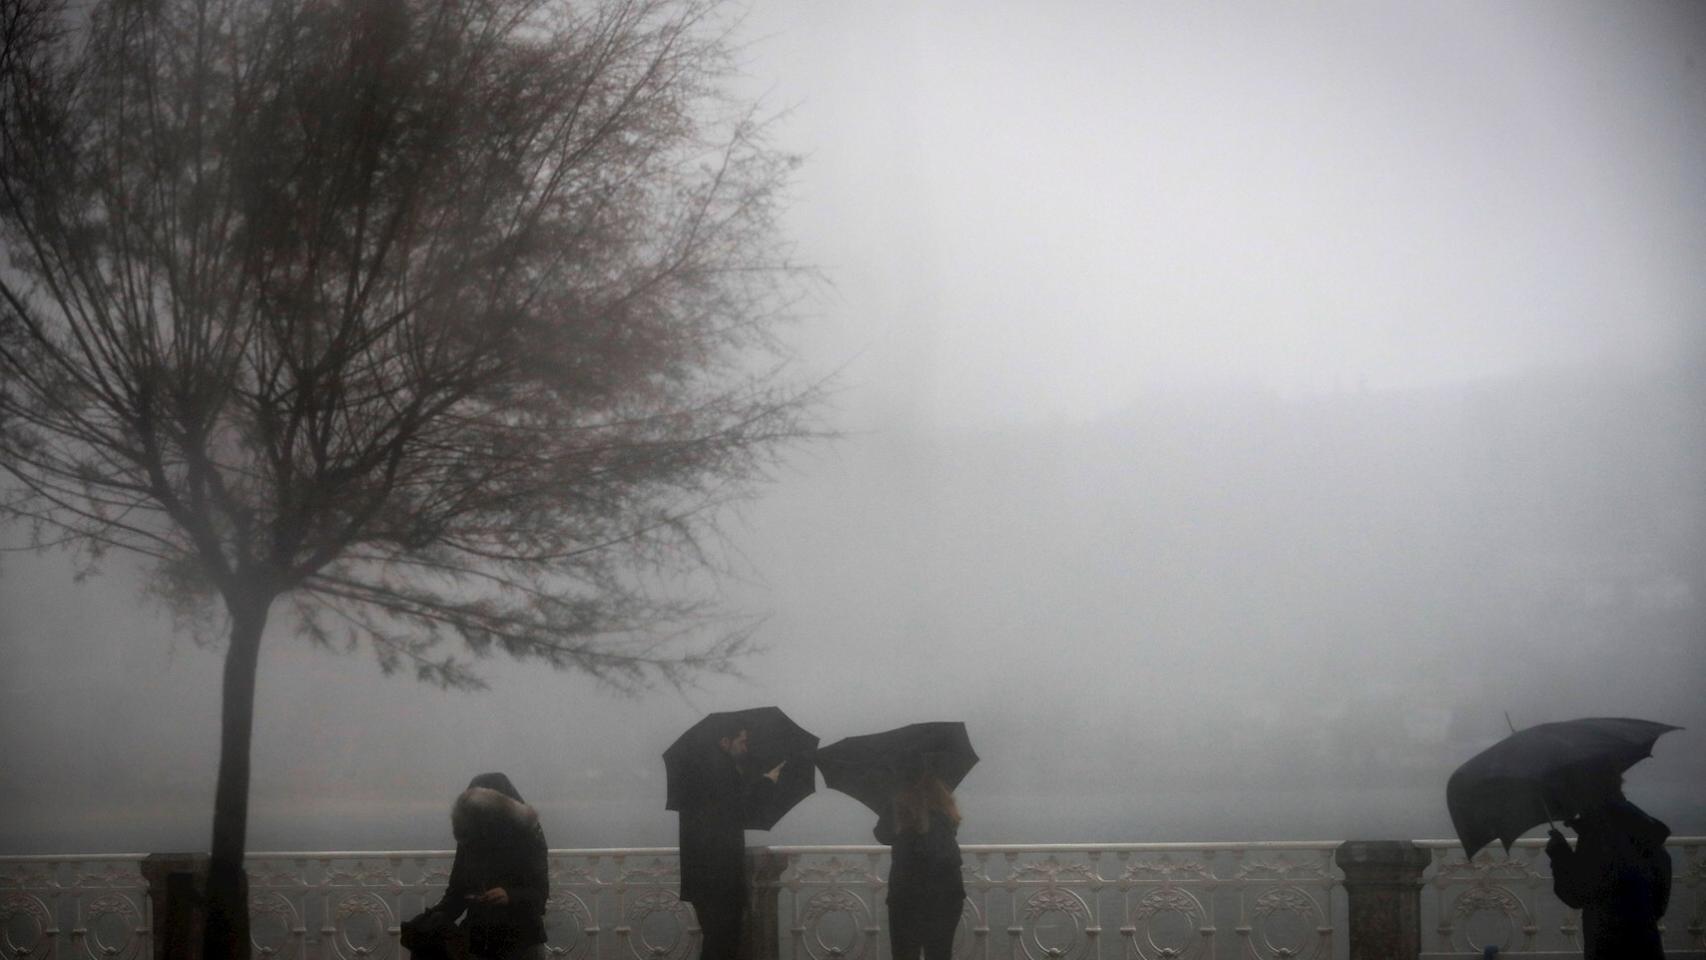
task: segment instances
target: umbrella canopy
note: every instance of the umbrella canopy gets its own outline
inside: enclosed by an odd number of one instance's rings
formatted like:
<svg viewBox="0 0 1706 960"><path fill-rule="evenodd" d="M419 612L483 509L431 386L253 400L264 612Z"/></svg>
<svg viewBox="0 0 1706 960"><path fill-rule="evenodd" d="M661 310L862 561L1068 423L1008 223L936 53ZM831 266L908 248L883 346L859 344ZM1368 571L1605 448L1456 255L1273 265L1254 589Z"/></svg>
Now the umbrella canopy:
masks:
<svg viewBox="0 0 1706 960"><path fill-rule="evenodd" d="M1467 857L1496 838L1507 849L1523 833L1554 818L1575 815L1595 799L1580 795L1593 770L1623 771L1649 755L1658 737L1679 727L1644 720L1624 718L1585 718L1542 724L1517 731L1463 764L1451 775L1447 787L1447 806Z"/></svg>
<svg viewBox="0 0 1706 960"><path fill-rule="evenodd" d="M934 774L950 789L956 788L979 759L972 747L963 722L931 722L914 724L879 733L846 738L821 749L816 757L826 785L854 797L880 815L888 810L894 796L909 772L925 769Z"/></svg>
<svg viewBox="0 0 1706 960"><path fill-rule="evenodd" d="M786 760L775 789L766 791L763 803L748 811L746 829L768 830L799 802L815 791L816 779L813 759L819 738L802 728L777 707L771 706L709 714L682 734L664 753L667 782L666 810L681 810L682 798L689 793L687 784L705 775L706 766L718 760L720 739L748 731L748 752L743 764L747 778L757 778Z"/></svg>

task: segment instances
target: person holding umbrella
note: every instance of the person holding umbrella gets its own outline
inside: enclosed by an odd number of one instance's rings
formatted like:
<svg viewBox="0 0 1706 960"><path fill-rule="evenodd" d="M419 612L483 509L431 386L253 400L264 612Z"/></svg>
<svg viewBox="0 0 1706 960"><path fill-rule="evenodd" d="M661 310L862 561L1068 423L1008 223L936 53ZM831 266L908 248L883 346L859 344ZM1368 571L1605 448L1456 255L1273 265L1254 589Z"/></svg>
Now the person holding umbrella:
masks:
<svg viewBox="0 0 1706 960"><path fill-rule="evenodd" d="M1555 894L1567 905L1581 910L1585 960L1664 960L1658 924L1668 905L1673 868L1664 844L1670 833L1668 826L1644 812L1623 797L1621 772L1613 765L1596 764L1574 773L1567 788L1577 815L1565 823L1579 836L1574 850L1561 832L1550 829L1546 851L1551 861Z"/></svg>
<svg viewBox="0 0 1706 960"><path fill-rule="evenodd" d="M877 813L876 839L893 848L887 895L891 952L894 960L917 960L921 951L928 960L948 960L965 896L957 834L960 816L952 791L979 761L963 722L941 721L913 724L878 733L846 738L819 750L815 759L827 786L850 795Z"/></svg>
<svg viewBox="0 0 1706 960"><path fill-rule="evenodd" d="M889 810L880 815L873 833L878 841L893 848L887 895L891 956L896 960L918 960L921 951L925 960L950 960L965 893L957 831L961 819L953 794L927 766L918 764L903 772L904 785L894 794Z"/></svg>
<svg viewBox="0 0 1706 960"><path fill-rule="evenodd" d="M1651 754L1657 738L1680 728L1667 724L1625 717L1592 717L1547 723L1516 730L1512 734L1479 753L1456 769L1447 782L1447 807L1468 860L1494 839L1506 849L1527 830L1560 817L1579 834L1575 849L1554 826L1546 850L1552 862L1555 894L1567 905L1582 910L1585 960L1663 960L1657 923L1668 905L1672 867L1664 845L1670 829L1623 798L1622 773Z"/></svg>
<svg viewBox="0 0 1706 960"><path fill-rule="evenodd" d="M668 777L668 808L679 812L680 900L693 905L701 932L700 960L733 960L738 957L747 892L744 831L748 828L769 829L786 810L812 791L815 777L810 760L818 739L796 726L774 707L710 715L683 734L664 755Z"/></svg>

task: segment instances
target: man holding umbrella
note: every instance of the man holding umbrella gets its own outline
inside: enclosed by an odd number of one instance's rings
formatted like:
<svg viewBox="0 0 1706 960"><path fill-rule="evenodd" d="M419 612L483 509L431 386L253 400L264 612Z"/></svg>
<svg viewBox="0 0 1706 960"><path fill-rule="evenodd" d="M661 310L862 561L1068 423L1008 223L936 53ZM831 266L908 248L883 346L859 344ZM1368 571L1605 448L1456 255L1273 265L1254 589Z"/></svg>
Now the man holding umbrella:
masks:
<svg viewBox="0 0 1706 960"><path fill-rule="evenodd" d="M1517 731L1463 763L1447 783L1447 805L1467 859L1496 838L1506 849L1527 830L1563 815L1580 837L1574 850L1563 835L1553 828L1546 849L1552 863L1555 893L1565 904L1582 910L1585 960L1663 960L1658 924L1668 904L1672 866L1664 845L1670 829L1623 798L1621 773L1651 754L1656 739L1678 727L1652 721L1617 717L1592 717L1540 724Z"/></svg>
<svg viewBox="0 0 1706 960"><path fill-rule="evenodd" d="M1555 893L1566 905L1582 910L1585 960L1660 960L1664 957L1658 925L1668 905L1673 868L1664 844L1670 828L1629 802L1622 793L1622 776L1614 766L1596 765L1579 772L1570 792L1581 799L1575 805L1578 815L1565 823L1579 835L1574 850L1561 832L1550 829L1546 851L1551 861Z"/></svg>
<svg viewBox="0 0 1706 960"><path fill-rule="evenodd" d="M694 906L701 932L701 960L732 960L739 956L740 938L747 897L744 830L771 828L784 812L813 789L815 778L810 758L818 740L771 707L708 716L678 739L664 755L669 787L668 808L679 812L680 899Z"/></svg>

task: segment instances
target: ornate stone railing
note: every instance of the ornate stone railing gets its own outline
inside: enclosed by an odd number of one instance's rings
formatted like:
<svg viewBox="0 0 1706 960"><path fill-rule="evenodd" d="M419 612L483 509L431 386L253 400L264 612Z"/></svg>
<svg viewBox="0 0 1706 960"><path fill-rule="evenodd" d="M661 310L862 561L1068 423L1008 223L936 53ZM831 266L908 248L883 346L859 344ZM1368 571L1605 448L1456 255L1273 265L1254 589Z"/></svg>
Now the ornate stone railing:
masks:
<svg viewBox="0 0 1706 960"><path fill-rule="evenodd" d="M964 845L967 896L956 941L956 958L1143 958L1223 958L1333 960L1343 901L1333 857L1338 843L1037 845ZM770 848L781 934L780 955L797 960L880 960L889 956L884 902L887 848L878 846Z"/></svg>
<svg viewBox="0 0 1706 960"><path fill-rule="evenodd" d="M1174 960L1359 960L1363 957L1479 957L1484 946L1534 958L1579 956L1579 917L1554 899L1541 842L1523 841L1508 858L1495 850L1466 863L1454 842L1421 841L1412 844L1251 843L964 846L967 898L955 947L956 959ZM145 960L186 955L169 931L194 901L192 879L199 857L110 855L0 858L0 960ZM452 861L450 851L257 853L248 858L254 956L279 960L402 960L397 926L440 897ZM756 960L887 960L886 920L887 847L807 846L749 849L754 890L749 954ZM552 851L552 891L547 917L550 956L579 960L689 960L696 955L698 930L691 908L677 900L677 853L673 847ZM1706 838L1676 838L1671 845L1676 880L1664 936L1672 959L1706 957Z"/></svg>
<svg viewBox="0 0 1706 960"><path fill-rule="evenodd" d="M403 955L396 943L400 923L438 901L447 882L453 857L451 851L399 851L366 853L261 853L248 858L252 936L258 957L304 960L382 960ZM677 900L678 870L675 847L561 850L550 852L551 893L546 916L550 956L590 960L615 957L687 959L696 945L697 928L690 907Z"/></svg>
<svg viewBox="0 0 1706 960"><path fill-rule="evenodd" d="M1429 851L1431 860L1423 876L1422 914L1423 958L1480 956L1486 946L1496 946L1501 954L1579 956L1582 949L1580 912L1568 908L1552 894L1552 880L1543 840L1520 840L1507 855L1494 844L1466 862L1461 846L1451 841L1417 841L1416 845ZM1706 838L1674 838L1669 846L1673 867L1673 885L1669 909L1661 926L1667 955L1675 957L1706 953Z"/></svg>
<svg viewBox="0 0 1706 960"><path fill-rule="evenodd" d="M39 960L147 960L151 955L149 886L141 868L145 855L117 855L38 857L0 856L0 958Z"/></svg>

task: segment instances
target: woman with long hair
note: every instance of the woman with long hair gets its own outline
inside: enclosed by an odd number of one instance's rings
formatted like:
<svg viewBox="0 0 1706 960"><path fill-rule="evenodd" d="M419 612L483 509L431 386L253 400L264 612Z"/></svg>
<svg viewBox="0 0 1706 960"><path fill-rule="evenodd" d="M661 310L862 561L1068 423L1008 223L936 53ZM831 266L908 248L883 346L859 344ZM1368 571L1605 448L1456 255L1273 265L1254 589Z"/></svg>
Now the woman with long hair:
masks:
<svg viewBox="0 0 1706 960"><path fill-rule="evenodd" d="M955 933L962 910L965 892L957 834L961 816L951 790L931 772L913 772L895 794L890 811L880 816L874 832L878 841L892 847L887 897L891 951L894 960L918 960L921 952L925 960L950 960Z"/></svg>
<svg viewBox="0 0 1706 960"><path fill-rule="evenodd" d="M453 921L467 912L460 926L467 939L469 953L483 960L542 960L547 937L543 920L549 889L546 840L534 809L525 803L509 778L500 772L477 775L457 799L451 812L456 851L445 895L431 910Z"/></svg>

